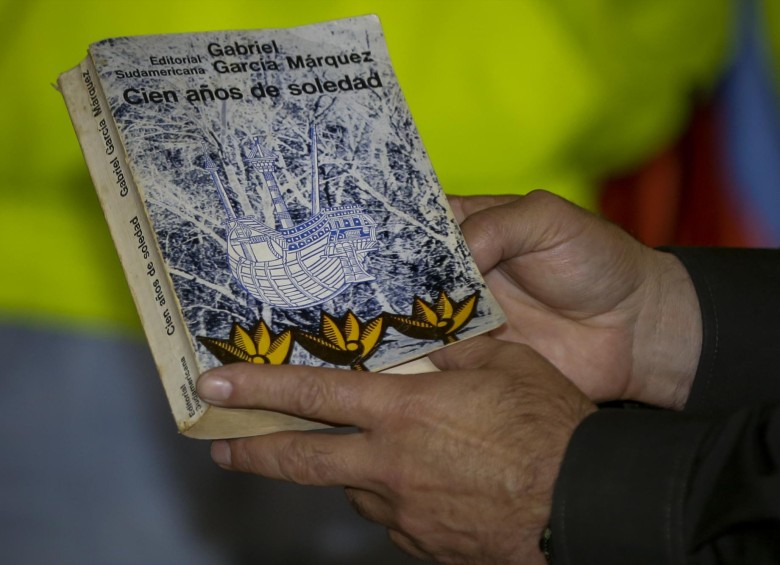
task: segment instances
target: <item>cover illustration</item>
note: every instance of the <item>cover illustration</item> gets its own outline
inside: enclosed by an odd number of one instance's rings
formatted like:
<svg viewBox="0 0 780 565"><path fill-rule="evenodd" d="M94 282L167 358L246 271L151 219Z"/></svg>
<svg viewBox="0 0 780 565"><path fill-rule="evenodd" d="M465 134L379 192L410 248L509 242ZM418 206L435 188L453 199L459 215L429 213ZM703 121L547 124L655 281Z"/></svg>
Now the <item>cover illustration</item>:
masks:
<svg viewBox="0 0 780 565"><path fill-rule="evenodd" d="M117 38L93 44L90 51L154 232L148 235L132 220L128 228L141 253L154 237L162 253L165 268L149 263L149 285L169 276L180 304L160 304L161 309L180 307L201 369L235 361L341 366L361 370L380 370L418 357L445 344L492 329L502 322L503 316L472 261L427 156L392 69L378 19L369 16L296 28ZM124 180L118 169L115 190L122 192Z"/></svg>

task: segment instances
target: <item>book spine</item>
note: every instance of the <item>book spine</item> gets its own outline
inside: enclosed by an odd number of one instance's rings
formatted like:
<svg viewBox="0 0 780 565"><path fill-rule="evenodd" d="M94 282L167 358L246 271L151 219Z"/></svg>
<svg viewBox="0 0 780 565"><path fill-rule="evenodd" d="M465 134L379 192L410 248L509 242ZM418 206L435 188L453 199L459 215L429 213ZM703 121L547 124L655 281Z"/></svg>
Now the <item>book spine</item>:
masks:
<svg viewBox="0 0 780 565"><path fill-rule="evenodd" d="M62 75L58 82L81 146L82 151L112 236L178 428L182 433L190 428L205 412L207 405L200 400L195 390L198 368L191 340L184 323L172 285L149 221L145 205L135 183L96 71L88 56L78 67Z"/></svg>

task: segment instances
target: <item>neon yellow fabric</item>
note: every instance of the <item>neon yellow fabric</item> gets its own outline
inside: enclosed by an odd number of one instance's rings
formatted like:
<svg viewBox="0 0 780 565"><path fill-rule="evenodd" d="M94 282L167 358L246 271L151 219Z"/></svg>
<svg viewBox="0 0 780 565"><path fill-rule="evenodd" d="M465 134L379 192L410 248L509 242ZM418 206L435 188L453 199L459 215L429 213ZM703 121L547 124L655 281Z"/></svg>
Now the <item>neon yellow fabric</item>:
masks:
<svg viewBox="0 0 780 565"><path fill-rule="evenodd" d="M315 0L129 1L0 1L0 67L4 81L0 118L0 316L30 316L137 328L137 318L62 101L51 85L58 73L78 63L89 43L109 36L222 29L288 26L365 13L380 14L397 73L445 190L456 193L522 192L539 187L548 188L591 208L595 206L594 180L605 172L627 166L663 145L681 127L693 92L707 87L718 73L727 50L730 8L728 0L679 0L517 0L472 2L453 0L319 1Z"/></svg>
<svg viewBox="0 0 780 565"><path fill-rule="evenodd" d="M780 3L775 0L763 0L759 2L761 11L761 15L766 25L765 31L769 39L768 54L773 66L771 70L775 80L776 91L780 94Z"/></svg>

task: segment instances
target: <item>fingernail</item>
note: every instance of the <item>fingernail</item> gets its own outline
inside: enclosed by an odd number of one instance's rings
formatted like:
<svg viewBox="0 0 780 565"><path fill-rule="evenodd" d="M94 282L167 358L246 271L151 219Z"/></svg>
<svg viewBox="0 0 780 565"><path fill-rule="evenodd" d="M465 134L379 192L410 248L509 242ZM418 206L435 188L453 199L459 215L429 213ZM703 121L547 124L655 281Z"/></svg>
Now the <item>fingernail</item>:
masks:
<svg viewBox="0 0 780 565"><path fill-rule="evenodd" d="M214 462L221 466L230 467L231 463L231 455L230 444L224 440L213 441L211 447L211 456Z"/></svg>
<svg viewBox="0 0 780 565"><path fill-rule="evenodd" d="M232 391L232 383L220 377L214 376L203 376L198 383L198 392L202 399L209 401L223 401L229 398Z"/></svg>

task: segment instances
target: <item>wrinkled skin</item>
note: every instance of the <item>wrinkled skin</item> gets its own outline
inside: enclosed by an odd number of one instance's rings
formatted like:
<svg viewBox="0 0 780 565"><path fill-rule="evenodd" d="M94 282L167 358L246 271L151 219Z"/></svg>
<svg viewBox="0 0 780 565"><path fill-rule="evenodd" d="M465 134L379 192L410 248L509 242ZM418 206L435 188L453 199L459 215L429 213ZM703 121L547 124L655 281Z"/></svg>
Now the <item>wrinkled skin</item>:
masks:
<svg viewBox="0 0 780 565"><path fill-rule="evenodd" d="M522 197L515 196L450 198L468 244L489 286L507 314L507 324L491 335L504 340L528 343L552 362L594 401L629 399L671 408L681 408L687 398L698 362L702 329L697 296L686 270L673 255L647 248L615 226L551 194L539 190Z"/></svg>
<svg viewBox="0 0 780 565"><path fill-rule="evenodd" d="M211 454L223 467L303 484L347 486L347 495L360 514L387 527L394 542L412 555L445 563L544 563L536 543L550 515L552 489L568 440L576 425L596 407L552 365L528 347L481 336L436 353L435 360L444 372L415 375L379 375L367 379L365 374L339 370L232 364L209 374L223 381L216 385L202 381L200 392L223 406L268 408L326 422L357 426L360 431L349 434L287 432L215 443ZM212 387L221 392L226 398L217 402Z"/></svg>
<svg viewBox="0 0 780 565"><path fill-rule="evenodd" d="M673 256L645 248L619 229L548 193L536 192L524 197L452 198L452 204L467 241L491 289L507 314L507 324L493 333L447 347L430 356L442 372L413 375L367 375L340 369L234 364L207 372L198 383L199 394L214 405L274 410L332 424L355 426L354 433L284 432L258 437L213 442L212 458L224 468L310 485L341 485L360 514L387 527L393 541L412 555L445 563L544 563L537 541L550 516L553 487L570 437L580 422L596 409L593 401L628 398L675 408L685 402L698 358L701 331L697 300L687 273Z"/></svg>

